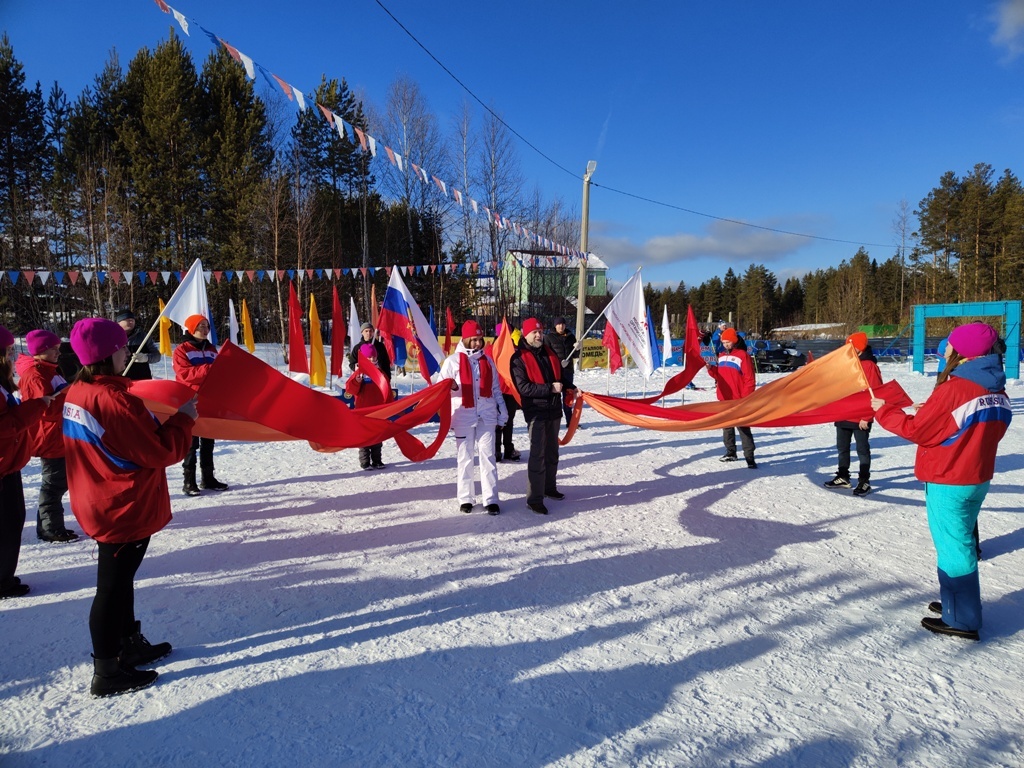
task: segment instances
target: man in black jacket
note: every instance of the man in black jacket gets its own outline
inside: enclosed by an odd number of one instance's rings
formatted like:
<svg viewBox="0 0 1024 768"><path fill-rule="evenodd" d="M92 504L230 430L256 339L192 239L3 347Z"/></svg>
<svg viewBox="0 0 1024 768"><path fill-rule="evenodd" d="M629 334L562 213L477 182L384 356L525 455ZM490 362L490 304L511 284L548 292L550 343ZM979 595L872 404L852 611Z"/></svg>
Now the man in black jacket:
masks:
<svg viewBox="0 0 1024 768"><path fill-rule="evenodd" d="M123 307L115 316L115 320L125 331L128 337L129 361L134 355L134 361L129 367L125 374L129 379L137 381L153 379L150 365L159 362L161 355L152 338L146 339L146 329L136 327L136 318L132 310Z"/></svg>
<svg viewBox="0 0 1024 768"><path fill-rule="evenodd" d="M542 324L536 318L527 318L523 324L521 341L510 362L510 370L513 382L520 395L530 439L530 449L527 474L528 480L527 504L530 509L539 514L548 514L543 498L563 499L564 495L557 489L556 480L558 461L558 432L561 420L563 397L573 397L575 392L571 362L564 366L554 350L544 340Z"/></svg>
<svg viewBox="0 0 1024 768"><path fill-rule="evenodd" d="M548 331L545 340L555 352L561 361L565 361L568 357L568 365L571 369L575 366L575 362L579 357L579 351L575 349L577 342L575 335L568 330L565 318L560 316L553 319L554 330ZM563 405L563 412L568 426L573 408Z"/></svg>
<svg viewBox="0 0 1024 768"><path fill-rule="evenodd" d="M391 360L386 346L380 339L375 338L376 332L372 323L366 322L361 325L361 338L354 343L349 356L349 360L352 371L356 371L358 366L360 348L364 345L369 345L373 347L374 353L367 356L376 361L377 366L390 384L392 376L392 369ZM382 442L373 445L359 448L359 460L361 468L365 470L386 469L382 461ZM359 408L359 400L357 396L356 404Z"/></svg>

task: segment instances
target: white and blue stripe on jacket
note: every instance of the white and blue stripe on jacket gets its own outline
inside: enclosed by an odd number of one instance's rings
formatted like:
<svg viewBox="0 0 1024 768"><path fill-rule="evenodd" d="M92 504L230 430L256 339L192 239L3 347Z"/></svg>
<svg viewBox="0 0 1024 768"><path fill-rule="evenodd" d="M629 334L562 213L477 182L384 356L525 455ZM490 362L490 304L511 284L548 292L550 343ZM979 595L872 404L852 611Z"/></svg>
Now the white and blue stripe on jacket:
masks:
<svg viewBox="0 0 1024 768"><path fill-rule="evenodd" d="M125 471L141 469L140 466L114 454L105 446L102 440L105 430L93 415L80 406L70 403L65 403L63 411L63 434L68 438L85 442L100 451L115 466Z"/></svg>
<svg viewBox="0 0 1024 768"><path fill-rule="evenodd" d="M952 411L951 415L958 427L957 432L942 443L943 447L955 443L964 432L973 426L981 423L999 421L1009 426L1012 416L1012 411L1010 401L1007 395L1002 393L984 395L971 399Z"/></svg>

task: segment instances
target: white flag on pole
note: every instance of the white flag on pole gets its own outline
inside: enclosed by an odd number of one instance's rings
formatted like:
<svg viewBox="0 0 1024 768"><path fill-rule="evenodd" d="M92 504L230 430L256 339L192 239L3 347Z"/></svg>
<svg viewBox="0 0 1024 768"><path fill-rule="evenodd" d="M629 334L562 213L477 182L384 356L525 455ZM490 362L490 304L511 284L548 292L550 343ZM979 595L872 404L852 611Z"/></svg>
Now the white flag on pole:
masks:
<svg viewBox="0 0 1024 768"><path fill-rule="evenodd" d="M621 340L626 346L638 368L645 377L652 376L654 369L650 337L647 325L646 310L639 268L611 301L605 311L606 318L612 325Z"/></svg>
<svg viewBox="0 0 1024 768"><path fill-rule="evenodd" d="M200 260L196 259L165 306L161 316L168 318L183 328L188 317L197 314L204 316L213 325L210 315L204 274Z"/></svg>
<svg viewBox="0 0 1024 768"><path fill-rule="evenodd" d="M229 308L229 341L233 344L237 344L238 334L239 328L234 307L233 300L229 298L228 304Z"/></svg>
<svg viewBox="0 0 1024 768"><path fill-rule="evenodd" d="M354 346L361 337L360 329L361 325L358 316L354 297L350 297L350 311L348 327L349 343L350 349Z"/></svg>
<svg viewBox="0 0 1024 768"><path fill-rule="evenodd" d="M667 362L672 355L671 334L667 304L664 307L662 326L663 344L663 365L667 365Z"/></svg>

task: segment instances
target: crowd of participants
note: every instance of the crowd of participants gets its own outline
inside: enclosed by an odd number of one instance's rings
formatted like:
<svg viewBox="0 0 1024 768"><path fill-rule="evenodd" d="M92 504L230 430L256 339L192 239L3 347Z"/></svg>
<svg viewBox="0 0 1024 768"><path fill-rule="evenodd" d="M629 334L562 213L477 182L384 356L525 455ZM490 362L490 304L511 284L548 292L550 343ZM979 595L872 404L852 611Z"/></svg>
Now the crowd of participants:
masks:
<svg viewBox="0 0 1024 768"><path fill-rule="evenodd" d="M24 336L27 353L19 356L13 334L0 326L0 599L21 598L31 590L16 574L26 516L21 470L34 455L42 464L35 535L45 543L68 543L80 538L66 523L62 499L67 491L75 520L97 547L97 586L88 621L93 648L92 696L104 697L150 686L159 675L149 667L172 651L170 642L149 643L134 610L134 580L151 538L172 519L166 467L182 463L184 495L229 489L214 474L214 440L192 435L197 412L194 397L161 424L130 389L131 381L149 379L161 355L128 308L111 319L87 318L73 325L69 343L77 371L66 378L60 365L66 344L50 330L35 329ZM871 395L871 408L882 427L918 445L914 473L924 484L929 527L936 551L940 599L930 603L922 625L932 632L978 641L981 622L977 517L993 476L997 447L1011 420L998 333L986 323L971 323L957 327L945 343L943 363L932 395L906 412ZM516 347L509 363L509 380L500 374L481 324L467 319L454 352L444 361L436 380L451 383L451 428L456 444L456 498L460 513L473 513L477 500L488 515L500 514L497 464L521 459L513 443L512 418L521 409L528 431L526 507L535 514L548 515L547 501L566 498L557 481L560 426L570 422L577 391L572 377L580 346L560 316L547 333L541 320L528 317L512 335ZM353 372L344 387L358 408L379 405L391 399L392 361L373 324L364 323L348 357ZM741 334L723 322L706 342L718 351L706 364L720 401L739 400L755 392L755 369ZM863 496L870 492L870 418L835 423L838 470L823 486ZM217 356L207 318L195 314L184 322L184 337L173 353L175 380L197 391ZM746 467L758 469L751 427L725 428L723 462L738 461L735 432L739 430ZM866 335L858 331L845 341L856 350L871 390L883 383ZM359 449L359 466L367 471L385 469L380 442ZM851 444L856 446L858 469L856 486L851 475ZM475 495L475 469L479 474L480 495Z"/></svg>

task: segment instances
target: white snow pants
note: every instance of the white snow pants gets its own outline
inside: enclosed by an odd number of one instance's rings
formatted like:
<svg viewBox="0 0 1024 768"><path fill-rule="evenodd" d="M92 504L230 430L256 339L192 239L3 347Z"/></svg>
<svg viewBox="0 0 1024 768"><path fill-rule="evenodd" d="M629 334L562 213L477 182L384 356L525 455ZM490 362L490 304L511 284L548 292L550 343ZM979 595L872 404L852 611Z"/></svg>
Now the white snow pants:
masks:
<svg viewBox="0 0 1024 768"><path fill-rule="evenodd" d="M460 504L474 504L474 454L478 457L480 468L481 502L484 506L499 503L497 487L497 468L495 452L495 434L493 422L478 418L471 424L459 424L455 433L457 453L457 496Z"/></svg>

